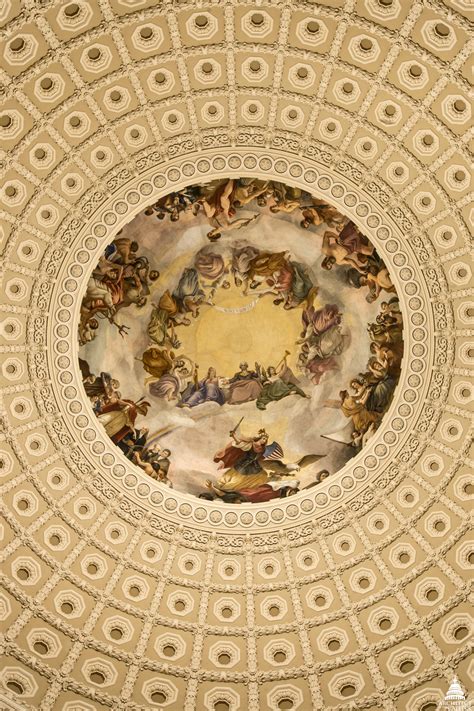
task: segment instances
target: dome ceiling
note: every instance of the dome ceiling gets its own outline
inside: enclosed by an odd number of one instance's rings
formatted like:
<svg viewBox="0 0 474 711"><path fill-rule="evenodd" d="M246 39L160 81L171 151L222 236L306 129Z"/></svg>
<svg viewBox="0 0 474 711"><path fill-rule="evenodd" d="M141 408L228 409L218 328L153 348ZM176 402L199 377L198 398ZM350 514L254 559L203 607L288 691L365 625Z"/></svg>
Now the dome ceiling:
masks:
<svg viewBox="0 0 474 711"><path fill-rule="evenodd" d="M468 516L473 491L470 419L474 350L469 231L471 212L471 41L467 2L404 2L393 0L192 3L127 0L5 3L0 8L2 67L0 236L4 301L0 321L2 413L1 470L3 528L1 613L4 651L0 695L4 708L78 711L160 709L199 711L347 709L434 711L456 673L464 689L473 683L467 643L472 624L466 580L473 565ZM320 242L328 224L301 229L299 213L271 214L269 201L256 223L209 243L204 215L160 223L142 212L172 193L241 178L282 184L331 206L364 234L390 272L403 319L404 356L394 397L375 434L353 458L332 467L330 477L305 492L266 503L197 499L192 488L166 487L121 453L92 412L77 360L94 342L78 347L81 302L101 256L114 239L154 228L159 238L148 256L161 273L150 291L154 299L175 282L163 279L166 240L182 255L181 269L196 267L196 256L225 255L238 238L250 246L263 233L276 244L285 225L287 262L303 261L308 234ZM358 289L345 299L333 273L321 276L319 251L313 261L328 298L366 325L385 296L370 304ZM285 308L267 296L258 304L286 323L283 331L299 330L302 309ZM199 224L203 243L185 241L192 224ZM270 432L273 419L260 423L280 446L279 433ZM131 340L117 336L110 357ZM264 411L297 401L294 393ZM351 344L358 344L363 332L352 328ZM354 350L355 375L364 365ZM92 372L107 370L96 360Z"/></svg>

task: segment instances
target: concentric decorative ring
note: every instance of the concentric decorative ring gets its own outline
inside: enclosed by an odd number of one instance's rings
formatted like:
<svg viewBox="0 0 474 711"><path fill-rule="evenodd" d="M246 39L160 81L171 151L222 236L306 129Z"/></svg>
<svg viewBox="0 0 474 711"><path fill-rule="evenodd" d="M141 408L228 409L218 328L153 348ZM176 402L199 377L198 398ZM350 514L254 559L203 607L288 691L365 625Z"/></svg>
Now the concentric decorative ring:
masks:
<svg viewBox="0 0 474 711"><path fill-rule="evenodd" d="M278 176L321 197L327 196L357 223L371 239L388 265L399 294L405 322L404 338L407 355L404 360L397 404L398 414L393 406L385 419L382 426L361 455L350 461L337 475L337 481L346 481L342 489L333 476L330 483L321 483L309 506L307 497L298 496L279 504L282 512L281 525L292 525L296 517L305 520L335 515L342 502L351 502L351 506L360 506L375 471L379 477L388 468L392 469L397 457L402 461L410 456L408 433L415 431L417 418L423 405L428 383L426 379L420 377L417 387L407 388L411 374L428 372L433 348L429 345L426 327L427 316L421 307L428 302L427 288L412 281L413 270L417 268L416 259L402 235L396 220L384 214L369 195L354 202L353 186L339 175L332 175L325 166L271 158L254 153L239 157L232 153L222 153L198 161L197 168L208 179L232 175L241 170L242 162L259 164L268 179L278 162ZM79 301L87 279L102 250L113 238L117 231L145 206L171 190L187 186L188 176L182 171L189 163L189 159L176 161L164 171L157 173L154 167L141 177L135 191L127 185L106 205L96 210L71 244L70 249L61 269L63 280L58 279L53 298L61 304L67 294L76 294L75 310L60 309L52 313L49 328L62 336L57 345L64 349L65 339L77 329ZM58 395L57 404L72 430L83 429L83 439L87 444L82 455L93 464L96 456L101 455L99 471L108 484L119 489L124 485L128 497L133 497L136 504L172 519L193 522L213 527L216 515L215 504L203 502L197 511L192 505L183 512L179 505L188 497L184 493L162 491L156 482L145 481L134 468L124 477L117 477L115 467L120 463L127 470L131 465L110 442L90 414L89 405L79 385L80 377L76 366L75 373L76 388L69 385L71 371L69 367L61 372L51 373ZM258 515L253 504L251 515L242 504L237 512L226 515L226 525L237 528L268 528L272 523ZM419 309L415 312L406 301L417 294ZM76 414L81 407L83 417L69 422L71 406ZM77 361L72 337L67 350L72 360ZM403 399L407 394L410 400L401 410ZM294 179L294 172L304 176L303 180ZM87 251L86 244L94 243L95 249ZM101 238L91 242L91 233ZM67 410L63 410L64 401L70 401ZM262 177L261 173L253 171L254 177ZM85 270L86 255L89 266ZM347 494L341 499L343 489Z"/></svg>

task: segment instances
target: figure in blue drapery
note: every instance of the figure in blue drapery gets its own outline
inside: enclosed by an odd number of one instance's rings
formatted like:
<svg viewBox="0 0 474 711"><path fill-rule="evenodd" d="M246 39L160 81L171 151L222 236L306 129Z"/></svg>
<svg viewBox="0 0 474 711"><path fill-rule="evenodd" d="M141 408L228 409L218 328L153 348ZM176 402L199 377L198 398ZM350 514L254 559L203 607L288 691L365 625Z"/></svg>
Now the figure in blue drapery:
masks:
<svg viewBox="0 0 474 711"><path fill-rule="evenodd" d="M192 408L207 402L216 402L220 405L223 405L225 401L224 393L219 384L219 380L215 368L210 367L205 378L200 380L197 379L197 369L196 369L194 382L190 384L182 394L180 406Z"/></svg>

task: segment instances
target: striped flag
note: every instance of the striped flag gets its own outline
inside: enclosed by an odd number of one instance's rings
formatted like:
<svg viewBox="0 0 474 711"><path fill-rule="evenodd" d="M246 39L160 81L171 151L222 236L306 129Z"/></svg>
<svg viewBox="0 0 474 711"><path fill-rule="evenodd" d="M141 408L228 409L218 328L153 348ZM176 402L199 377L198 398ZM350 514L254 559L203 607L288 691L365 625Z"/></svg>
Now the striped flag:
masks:
<svg viewBox="0 0 474 711"><path fill-rule="evenodd" d="M266 446L263 459L268 460L280 460L283 458L284 454L282 449L278 443L274 441L270 444Z"/></svg>

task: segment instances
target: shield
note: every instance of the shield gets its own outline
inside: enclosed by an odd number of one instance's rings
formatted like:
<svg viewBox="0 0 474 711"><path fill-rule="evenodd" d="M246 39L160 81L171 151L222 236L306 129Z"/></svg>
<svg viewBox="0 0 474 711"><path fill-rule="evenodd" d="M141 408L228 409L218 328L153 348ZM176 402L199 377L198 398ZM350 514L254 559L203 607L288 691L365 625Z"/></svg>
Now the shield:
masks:
<svg viewBox="0 0 474 711"><path fill-rule="evenodd" d="M274 441L270 444L267 445L264 451L263 458L265 460L281 460L284 455L283 451L281 447L278 443Z"/></svg>

